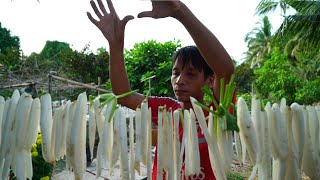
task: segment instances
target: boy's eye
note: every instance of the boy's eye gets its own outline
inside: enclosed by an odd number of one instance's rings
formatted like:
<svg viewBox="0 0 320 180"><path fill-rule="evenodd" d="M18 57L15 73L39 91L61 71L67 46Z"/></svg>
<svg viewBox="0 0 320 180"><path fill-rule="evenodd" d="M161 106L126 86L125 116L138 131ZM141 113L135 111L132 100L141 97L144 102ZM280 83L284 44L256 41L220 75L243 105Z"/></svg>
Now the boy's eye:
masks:
<svg viewBox="0 0 320 180"><path fill-rule="evenodd" d="M195 73L193 72L188 72L187 75L190 76L195 76Z"/></svg>
<svg viewBox="0 0 320 180"><path fill-rule="evenodd" d="M179 76L179 73L175 71L173 71L172 74L174 76Z"/></svg>

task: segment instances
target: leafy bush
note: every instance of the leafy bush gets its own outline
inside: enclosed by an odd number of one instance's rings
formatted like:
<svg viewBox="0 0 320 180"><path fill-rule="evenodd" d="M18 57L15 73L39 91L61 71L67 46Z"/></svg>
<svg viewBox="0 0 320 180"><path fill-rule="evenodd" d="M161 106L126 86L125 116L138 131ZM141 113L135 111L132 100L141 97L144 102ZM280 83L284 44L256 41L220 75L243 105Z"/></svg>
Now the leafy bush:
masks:
<svg viewBox="0 0 320 180"><path fill-rule="evenodd" d="M320 76L319 78L313 81L309 82L307 82L305 86L304 86L300 89L299 89L295 95L297 103L307 105L311 105L314 103L320 102Z"/></svg>
<svg viewBox="0 0 320 180"><path fill-rule="evenodd" d="M53 165L45 161L42 156L42 142L41 135L42 134L38 133L38 137L36 143L37 144L34 144L31 150L32 157L33 171L33 180L46 179L50 179L46 177L51 177L51 176L53 169Z"/></svg>

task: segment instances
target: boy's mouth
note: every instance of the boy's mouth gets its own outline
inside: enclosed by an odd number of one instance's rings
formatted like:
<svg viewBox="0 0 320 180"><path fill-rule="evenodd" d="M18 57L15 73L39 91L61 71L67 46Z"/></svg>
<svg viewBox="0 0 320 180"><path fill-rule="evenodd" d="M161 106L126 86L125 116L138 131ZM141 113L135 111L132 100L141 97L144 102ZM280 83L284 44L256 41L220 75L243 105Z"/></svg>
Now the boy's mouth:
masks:
<svg viewBox="0 0 320 180"><path fill-rule="evenodd" d="M175 93L178 95L186 94L188 91L184 90L182 90L178 89L180 90L175 90Z"/></svg>

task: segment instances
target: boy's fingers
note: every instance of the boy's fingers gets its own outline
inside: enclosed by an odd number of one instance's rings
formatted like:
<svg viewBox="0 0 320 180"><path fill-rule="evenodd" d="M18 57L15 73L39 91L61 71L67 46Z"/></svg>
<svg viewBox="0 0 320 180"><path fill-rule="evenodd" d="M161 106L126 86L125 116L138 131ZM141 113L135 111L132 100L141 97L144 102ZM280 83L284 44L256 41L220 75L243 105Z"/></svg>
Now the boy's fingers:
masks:
<svg viewBox="0 0 320 180"><path fill-rule="evenodd" d="M138 18L149 17L154 17L154 12L152 11L146 11L142 12L138 14Z"/></svg>
<svg viewBox="0 0 320 180"><path fill-rule="evenodd" d="M98 16L101 20L102 16L95 3L93 0L91 0L90 3L93 9L97 16Z"/></svg>
<svg viewBox="0 0 320 180"><path fill-rule="evenodd" d="M107 15L108 14L106 10L104 5L103 4L101 0L97 0L98 3L101 10L104 15Z"/></svg>
<svg viewBox="0 0 320 180"><path fill-rule="evenodd" d="M115 9L111 0L106 0L110 11L111 13L115 13L116 15L116 13Z"/></svg>
<svg viewBox="0 0 320 180"><path fill-rule="evenodd" d="M134 19L134 17L130 15L125 17L122 19L122 21L124 24L125 26L127 23L127 22L133 19Z"/></svg>
<svg viewBox="0 0 320 180"><path fill-rule="evenodd" d="M92 13L87 12L87 15L90 21L97 26L98 21L93 18L91 14Z"/></svg>

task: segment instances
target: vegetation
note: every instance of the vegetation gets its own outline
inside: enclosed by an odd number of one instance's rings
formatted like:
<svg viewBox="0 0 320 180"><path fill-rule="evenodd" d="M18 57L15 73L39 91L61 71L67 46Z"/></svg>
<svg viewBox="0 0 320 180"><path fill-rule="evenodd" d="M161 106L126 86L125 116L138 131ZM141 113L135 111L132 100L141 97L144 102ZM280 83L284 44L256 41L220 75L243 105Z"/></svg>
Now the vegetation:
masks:
<svg viewBox="0 0 320 180"><path fill-rule="evenodd" d="M244 37L248 47L246 59L244 63L237 66L236 71L237 76L236 81L239 92L242 94L251 92L250 85L256 84L263 98L267 99L271 101L285 97L289 103L296 102L307 105L320 102L319 94L320 70L320 53L319 48L320 43L319 39L320 23L319 19L320 7L320 1L282 0L261 0L256 10L256 14L263 16L262 21L257 23L258 27L256 27ZM266 15L277 10L279 8L284 19L280 28L276 30L274 34L271 34L271 26ZM287 16L288 11L295 13ZM251 65L249 70L248 64Z"/></svg>

